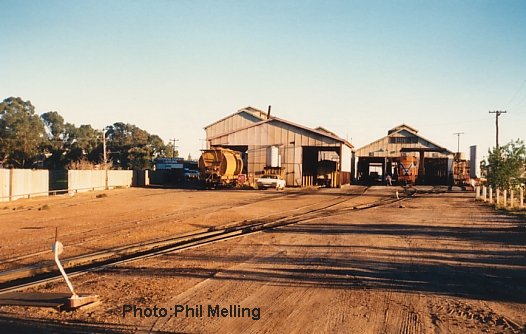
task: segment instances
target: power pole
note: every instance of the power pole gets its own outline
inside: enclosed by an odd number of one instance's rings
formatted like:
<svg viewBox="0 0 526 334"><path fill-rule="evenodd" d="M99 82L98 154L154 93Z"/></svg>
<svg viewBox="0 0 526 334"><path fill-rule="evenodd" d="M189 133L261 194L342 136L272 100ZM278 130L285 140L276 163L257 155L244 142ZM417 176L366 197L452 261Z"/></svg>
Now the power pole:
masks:
<svg viewBox="0 0 526 334"><path fill-rule="evenodd" d="M459 133L454 133L454 135L457 135L457 153L460 153L459 148L460 139L460 135L465 134L462 132L457 132Z"/></svg>
<svg viewBox="0 0 526 334"><path fill-rule="evenodd" d="M107 160L106 143L106 135L105 137L106 128L103 128L102 130L103 148L103 162L106 166Z"/></svg>
<svg viewBox="0 0 526 334"><path fill-rule="evenodd" d="M103 159L105 174L105 190L109 189L108 188L108 170L106 146L106 135L105 137L106 128L103 128L102 132L103 144Z"/></svg>
<svg viewBox="0 0 526 334"><path fill-rule="evenodd" d="M495 114L496 116L496 148L500 147L499 146L499 128L498 119L501 114L507 113L507 111L489 111L490 114Z"/></svg>
<svg viewBox="0 0 526 334"><path fill-rule="evenodd" d="M176 146L176 142L180 140L178 139L174 139L176 138L169 140L169 142L173 142L173 153L172 157L175 158L176 158L175 156L176 148L178 148L178 146Z"/></svg>

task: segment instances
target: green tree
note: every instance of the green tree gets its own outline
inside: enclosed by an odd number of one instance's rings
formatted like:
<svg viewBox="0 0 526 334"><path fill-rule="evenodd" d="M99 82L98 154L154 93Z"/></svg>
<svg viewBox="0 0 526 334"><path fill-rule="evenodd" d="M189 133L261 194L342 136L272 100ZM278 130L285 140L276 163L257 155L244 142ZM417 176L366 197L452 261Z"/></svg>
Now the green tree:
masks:
<svg viewBox="0 0 526 334"><path fill-rule="evenodd" d="M64 119L57 111L51 111L40 115L46 129L48 140L43 146L43 150L45 151L47 158L44 165L51 169L59 169L63 168L66 162L65 157L66 152L64 142L65 126Z"/></svg>
<svg viewBox="0 0 526 334"><path fill-rule="evenodd" d="M72 124L67 123L65 126L65 138L66 160L68 163L72 161L78 161L85 159L93 163L98 163L102 162L102 148L101 131L97 131L89 124L76 127Z"/></svg>
<svg viewBox="0 0 526 334"><path fill-rule="evenodd" d="M162 140L159 136L150 134L146 131L132 124L126 123L118 122L108 127L107 137L108 139L108 147L110 151L110 157L113 165L123 168L142 169L150 168L152 160L157 157L162 155L165 150L165 146Z"/></svg>
<svg viewBox="0 0 526 334"><path fill-rule="evenodd" d="M35 112L35 108L30 101L24 101L20 98L10 97L4 100L0 105L0 165L5 167L24 168L33 167L35 163L44 157L40 154L40 147L46 140L44 125L41 119Z"/></svg>
<svg viewBox="0 0 526 334"><path fill-rule="evenodd" d="M483 161L481 165L487 179L488 184L494 187L502 188L506 189L519 186L524 183L524 178L526 159L526 148L522 140L517 139L516 141L512 141L504 146L494 148L488 151L489 155L487 161Z"/></svg>

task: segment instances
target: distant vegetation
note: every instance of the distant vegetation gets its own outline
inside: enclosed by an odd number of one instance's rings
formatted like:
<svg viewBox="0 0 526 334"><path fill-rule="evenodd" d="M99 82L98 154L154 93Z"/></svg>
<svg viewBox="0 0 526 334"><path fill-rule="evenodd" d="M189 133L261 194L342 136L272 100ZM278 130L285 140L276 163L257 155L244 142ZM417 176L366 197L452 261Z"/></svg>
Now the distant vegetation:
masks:
<svg viewBox="0 0 526 334"><path fill-rule="evenodd" d="M65 122L64 118L56 111L49 111L39 116L30 101L25 101L18 97L9 97L0 103L0 167L9 168L27 168L42 167L52 169L61 169L88 164L113 166L113 168L134 169L143 169L151 167L151 163L155 157L171 157L176 152L171 144L166 145L158 135L152 134L132 124L122 122L118 122L106 127L107 161L103 161L103 138L102 129L95 129L89 124L77 127L73 124Z"/></svg>
<svg viewBox="0 0 526 334"><path fill-rule="evenodd" d="M519 140L513 141L503 146L496 147L489 151L487 161L482 161L482 169L489 185L495 188L500 188L507 189L519 187L525 183L526 148L523 141Z"/></svg>

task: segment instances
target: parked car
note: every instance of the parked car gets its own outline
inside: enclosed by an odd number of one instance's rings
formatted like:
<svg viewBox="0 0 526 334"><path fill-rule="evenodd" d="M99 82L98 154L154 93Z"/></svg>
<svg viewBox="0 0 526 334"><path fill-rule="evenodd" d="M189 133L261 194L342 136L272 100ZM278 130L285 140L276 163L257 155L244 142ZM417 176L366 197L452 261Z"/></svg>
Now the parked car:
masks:
<svg viewBox="0 0 526 334"><path fill-rule="evenodd" d="M265 174L256 180L256 183L259 189L274 188L278 190L283 189L285 188L286 182L280 176L276 175Z"/></svg>

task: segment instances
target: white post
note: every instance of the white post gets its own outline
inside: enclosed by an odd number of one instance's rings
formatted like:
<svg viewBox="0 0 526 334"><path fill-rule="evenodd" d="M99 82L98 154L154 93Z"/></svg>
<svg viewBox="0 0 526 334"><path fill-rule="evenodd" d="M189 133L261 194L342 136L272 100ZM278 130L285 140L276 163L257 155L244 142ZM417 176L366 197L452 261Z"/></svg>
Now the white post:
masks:
<svg viewBox="0 0 526 334"><path fill-rule="evenodd" d="M496 205L498 206L500 203L500 190L497 186L496 191Z"/></svg>
<svg viewBox="0 0 526 334"><path fill-rule="evenodd" d="M520 207L521 209L524 208L524 188L521 187L520 190L520 198L519 203L520 201Z"/></svg>
<svg viewBox="0 0 526 334"><path fill-rule="evenodd" d="M58 257L63 251L63 246L61 242L56 240L52 247L52 250L54 254L54 259L57 266L68 286L72 294L72 298L78 298L77 294L76 294L70 281L62 266Z"/></svg>
<svg viewBox="0 0 526 334"><path fill-rule="evenodd" d="M514 206L514 190L511 190L510 193L510 207L513 208Z"/></svg>
<svg viewBox="0 0 526 334"><path fill-rule="evenodd" d="M506 188L503 192L503 206L506 207L507 205L507 192Z"/></svg>
<svg viewBox="0 0 526 334"><path fill-rule="evenodd" d="M480 186L476 186L476 200L479 200L480 198Z"/></svg>
<svg viewBox="0 0 526 334"><path fill-rule="evenodd" d="M492 204L493 202L493 195L492 188L493 187L489 186L489 203Z"/></svg>
<svg viewBox="0 0 526 334"><path fill-rule="evenodd" d="M482 188L482 198L485 203L487 200L487 188L488 187L484 186Z"/></svg>

